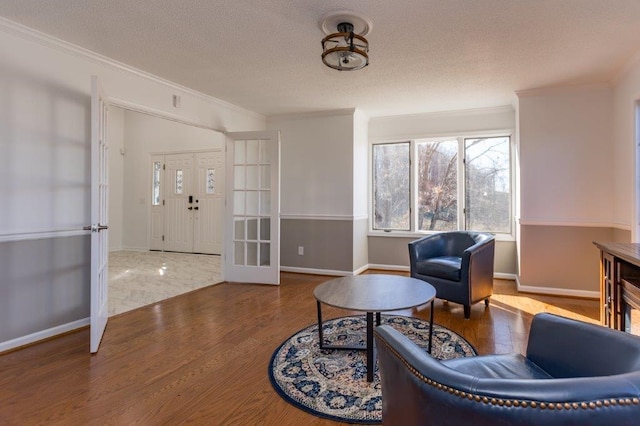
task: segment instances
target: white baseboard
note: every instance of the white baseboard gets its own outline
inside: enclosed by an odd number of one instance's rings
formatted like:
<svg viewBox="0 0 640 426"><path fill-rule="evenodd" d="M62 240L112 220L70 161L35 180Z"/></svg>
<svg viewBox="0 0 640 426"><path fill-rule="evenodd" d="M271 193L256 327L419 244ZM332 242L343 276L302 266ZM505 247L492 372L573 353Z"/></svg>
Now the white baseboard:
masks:
<svg viewBox="0 0 640 426"><path fill-rule="evenodd" d="M392 271L400 271L407 272L411 271L409 266L395 265L373 264L369 264L368 266L367 264L367 269L385 270Z"/></svg>
<svg viewBox="0 0 640 426"><path fill-rule="evenodd" d="M601 293L594 291L580 290L560 288L539 287L531 286L527 286L519 285L517 280L517 288L518 292L538 294L547 295L558 296L573 297L593 299L599 299Z"/></svg>
<svg viewBox="0 0 640 426"><path fill-rule="evenodd" d="M90 324L90 318L85 318L76 321L51 328L4 342L0 342L0 353L36 342L42 340L64 333L86 326Z"/></svg>
<svg viewBox="0 0 640 426"><path fill-rule="evenodd" d="M377 265L367 264L353 271L347 271L331 270L307 268L291 267L281 267L281 271L308 274L319 275L342 276L351 276L358 275L370 269L386 270L393 271L409 271L409 266L385 265Z"/></svg>
<svg viewBox="0 0 640 426"><path fill-rule="evenodd" d="M280 270L283 272L289 272L305 274L317 275L340 276L351 276L355 275L353 271L348 271L330 270L309 268L293 267L289 267L281 266Z"/></svg>
<svg viewBox="0 0 640 426"><path fill-rule="evenodd" d="M512 280L517 282L517 278L518 278L516 274L504 273L494 273L494 279L499 279Z"/></svg>

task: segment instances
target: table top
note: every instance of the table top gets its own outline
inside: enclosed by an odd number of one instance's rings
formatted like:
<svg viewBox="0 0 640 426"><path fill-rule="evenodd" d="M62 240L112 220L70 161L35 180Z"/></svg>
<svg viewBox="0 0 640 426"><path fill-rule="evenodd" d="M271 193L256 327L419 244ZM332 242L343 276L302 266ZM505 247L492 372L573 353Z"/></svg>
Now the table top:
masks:
<svg viewBox="0 0 640 426"><path fill-rule="evenodd" d="M367 274L338 278L323 283L314 288L314 296L320 302L333 307L352 310L370 312L380 312L412 308L432 301L436 295L436 291L434 287L426 282L418 279L399 275Z"/></svg>

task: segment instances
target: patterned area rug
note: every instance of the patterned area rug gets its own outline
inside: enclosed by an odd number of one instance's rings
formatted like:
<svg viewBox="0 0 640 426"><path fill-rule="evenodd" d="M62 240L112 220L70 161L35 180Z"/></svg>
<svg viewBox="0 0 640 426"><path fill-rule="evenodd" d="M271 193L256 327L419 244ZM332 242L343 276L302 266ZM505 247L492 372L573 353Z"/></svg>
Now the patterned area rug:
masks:
<svg viewBox="0 0 640 426"><path fill-rule="evenodd" d="M342 422L372 424L381 423L382 414L381 391L377 366L373 382L366 382L366 352L362 350L320 350L318 344L318 325L314 324L301 330L285 341L273 354L269 367L270 380L275 389L285 400L306 411L318 416ZM326 320L323 325L323 336L326 344L364 345L366 338L366 319L363 315ZM434 324L432 355L439 359L449 359L476 355L475 349L463 338L447 328ZM382 315L382 324L389 324L407 336L426 351L428 346L429 321L401 316L392 316Z"/></svg>

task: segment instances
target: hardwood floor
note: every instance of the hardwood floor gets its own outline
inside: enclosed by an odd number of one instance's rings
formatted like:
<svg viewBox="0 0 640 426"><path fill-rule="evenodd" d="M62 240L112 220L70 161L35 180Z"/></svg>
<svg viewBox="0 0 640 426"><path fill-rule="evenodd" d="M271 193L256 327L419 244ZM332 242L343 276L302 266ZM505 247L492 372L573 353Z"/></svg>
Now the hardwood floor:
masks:
<svg viewBox="0 0 640 426"><path fill-rule="evenodd" d="M272 354L282 341L300 329L316 321L316 304L312 293L315 286L331 277L283 273L281 286L268 286L225 283L208 287L113 317L109 321L99 354L89 355L89 330L85 329L0 356L0 425L60 424L69 425L137 424L148 425L172 424L242 425L334 425L339 423L318 418L297 409L278 396L269 382L267 368ZM435 301L435 321L461 334L481 353L524 352L531 318L537 312L546 311L598 323L598 301L535 295L516 294L514 282L497 280L489 309L482 302L472 306L471 320L464 320L462 306ZM326 307L322 314L327 318L346 315L350 313ZM429 308L398 312L428 318Z"/></svg>

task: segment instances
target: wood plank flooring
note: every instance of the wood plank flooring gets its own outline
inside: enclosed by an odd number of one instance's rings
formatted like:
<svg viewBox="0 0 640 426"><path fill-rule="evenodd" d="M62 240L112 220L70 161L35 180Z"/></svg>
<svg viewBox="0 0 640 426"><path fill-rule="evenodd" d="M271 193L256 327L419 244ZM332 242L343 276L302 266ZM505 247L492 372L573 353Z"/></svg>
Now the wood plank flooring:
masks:
<svg viewBox="0 0 640 426"><path fill-rule="evenodd" d="M283 273L281 286L269 286L223 283L202 289L113 317L109 321L99 354L89 355L89 330L85 329L19 350L0 355L0 425L60 424L65 425L169 425L184 424L231 425L334 425L339 423L312 416L290 405L277 395L269 382L267 369L272 353L284 339L317 320L315 300L312 293L315 286L331 277ZM436 301L434 321L461 334L482 354L491 353L524 352L531 318L537 312L546 311L598 323L598 301L535 295L517 294L513 281L495 280L495 293L488 309L481 303L472 306L471 320L464 320L461 305ZM397 312L428 319L429 309L425 308ZM322 315L328 318L351 314L337 309L325 308Z"/></svg>

